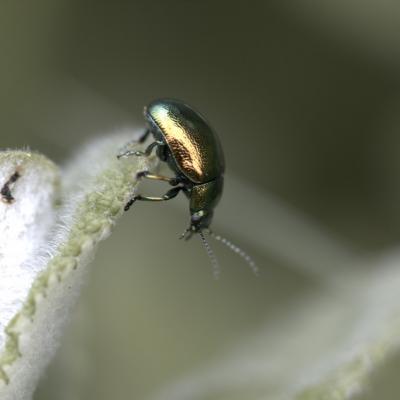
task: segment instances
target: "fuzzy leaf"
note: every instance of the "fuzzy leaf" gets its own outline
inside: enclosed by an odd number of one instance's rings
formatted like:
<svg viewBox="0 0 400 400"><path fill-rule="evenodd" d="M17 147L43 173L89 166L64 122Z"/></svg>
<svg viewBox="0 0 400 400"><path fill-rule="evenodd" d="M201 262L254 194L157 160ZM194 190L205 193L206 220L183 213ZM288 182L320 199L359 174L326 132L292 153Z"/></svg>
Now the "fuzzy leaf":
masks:
<svg viewBox="0 0 400 400"><path fill-rule="evenodd" d="M0 182L3 187L0 209L0 398L6 400L16 399L21 400L30 399L42 372L55 352L60 335L86 275L88 262L92 259L97 243L108 236L136 184L136 172L151 168L155 161L144 157L117 160L116 155L122 146L134 136L131 131L93 142L62 171L60 191L57 168L43 156L27 151L7 151L0 153ZM60 193L61 205L56 204Z"/></svg>
<svg viewBox="0 0 400 400"><path fill-rule="evenodd" d="M325 287L300 300L282 315L268 320L263 328L246 338L217 362L198 370L163 389L154 399L160 400L237 399L245 398L249 400L269 399L286 400L346 400L354 398L368 388L371 373L380 369L388 358L398 352L400 345L400 258L399 254L392 254L374 262L363 260L364 268L342 277L341 286Z"/></svg>

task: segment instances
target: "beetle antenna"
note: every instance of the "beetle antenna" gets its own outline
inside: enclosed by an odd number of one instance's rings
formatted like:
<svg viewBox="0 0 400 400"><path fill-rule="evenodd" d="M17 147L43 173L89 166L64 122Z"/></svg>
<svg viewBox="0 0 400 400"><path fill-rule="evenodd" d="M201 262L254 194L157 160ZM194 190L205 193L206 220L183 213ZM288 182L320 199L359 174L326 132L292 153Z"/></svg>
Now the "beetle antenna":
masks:
<svg viewBox="0 0 400 400"><path fill-rule="evenodd" d="M179 237L180 241L182 238L183 240L186 235L189 229L187 228Z"/></svg>
<svg viewBox="0 0 400 400"><path fill-rule="evenodd" d="M252 258L243 250L231 242L227 239L219 235L215 234L210 230L208 230L209 235L215 239L216 240L221 242L225 245L232 251L236 253L245 260L255 275L259 275L259 270L256 264Z"/></svg>
<svg viewBox="0 0 400 400"><path fill-rule="evenodd" d="M188 240L189 238L190 240L191 234L187 235L188 232L191 232L191 227L187 228L179 237L180 241L182 239Z"/></svg>
<svg viewBox="0 0 400 400"><path fill-rule="evenodd" d="M203 232L199 230L198 234L199 233L201 239L213 267L213 274L215 279L218 279L221 270L220 267L219 263L210 245L206 239Z"/></svg>

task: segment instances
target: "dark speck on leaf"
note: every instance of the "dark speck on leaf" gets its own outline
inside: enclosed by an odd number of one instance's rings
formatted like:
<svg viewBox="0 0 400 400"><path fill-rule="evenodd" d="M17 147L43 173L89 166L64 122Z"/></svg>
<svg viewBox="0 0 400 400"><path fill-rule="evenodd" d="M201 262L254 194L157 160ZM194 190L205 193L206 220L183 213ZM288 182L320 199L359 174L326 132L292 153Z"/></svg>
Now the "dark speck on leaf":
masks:
<svg viewBox="0 0 400 400"><path fill-rule="evenodd" d="M11 192L12 187L15 183L21 176L20 171L16 170L5 183L2 187L0 191L2 201L8 204L14 203L15 199Z"/></svg>

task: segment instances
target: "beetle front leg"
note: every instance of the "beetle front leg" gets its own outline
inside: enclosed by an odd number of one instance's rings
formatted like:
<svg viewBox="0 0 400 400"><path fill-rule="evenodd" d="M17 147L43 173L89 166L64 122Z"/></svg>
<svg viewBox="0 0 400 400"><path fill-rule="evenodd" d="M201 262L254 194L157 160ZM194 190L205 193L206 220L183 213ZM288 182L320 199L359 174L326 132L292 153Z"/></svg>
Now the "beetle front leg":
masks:
<svg viewBox="0 0 400 400"><path fill-rule="evenodd" d="M161 197L151 197L139 195L134 196L133 198L128 201L124 208L125 212L126 210L127 212L134 202L138 200L143 201L166 201L171 199L177 196L180 191L184 189L184 187L182 186L178 186L171 189L167 192Z"/></svg>
<svg viewBox="0 0 400 400"><path fill-rule="evenodd" d="M134 139L125 144L118 155L117 154L117 158L126 157L130 155L132 155L133 151L127 150L128 149L132 146L136 146L136 145L144 143L150 134L151 132L148 128L138 139Z"/></svg>
<svg viewBox="0 0 400 400"><path fill-rule="evenodd" d="M138 156L144 156L148 157L150 155L154 148L164 143L157 141L150 143L149 146L145 149L144 153L143 151L132 151L134 150L125 151L124 153L120 154L117 155L117 158L128 157L133 155Z"/></svg>
<svg viewBox="0 0 400 400"><path fill-rule="evenodd" d="M127 157L134 155L135 156L149 156L154 148L155 147L158 145L158 142L153 142L148 146L144 152L143 151L139 151L129 150L121 154L118 154L117 157L118 159L124 157L124 158Z"/></svg>

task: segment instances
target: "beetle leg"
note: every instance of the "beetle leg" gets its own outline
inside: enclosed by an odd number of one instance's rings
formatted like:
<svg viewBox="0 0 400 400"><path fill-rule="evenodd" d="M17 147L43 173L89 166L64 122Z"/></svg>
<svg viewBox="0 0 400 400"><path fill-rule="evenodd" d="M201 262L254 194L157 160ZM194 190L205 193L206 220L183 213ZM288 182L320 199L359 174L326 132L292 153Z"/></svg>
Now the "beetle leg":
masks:
<svg viewBox="0 0 400 400"><path fill-rule="evenodd" d="M138 156L144 156L148 157L151 153L154 148L164 143L156 141L152 143L145 149L144 153L143 151L127 151L117 156L117 158L126 157L133 155Z"/></svg>
<svg viewBox="0 0 400 400"><path fill-rule="evenodd" d="M161 143L156 141L152 143L145 149L145 151L144 152L140 151L136 151L135 154L137 156L149 156L155 147L156 147Z"/></svg>
<svg viewBox="0 0 400 400"><path fill-rule="evenodd" d="M184 189L182 186L178 186L173 188L168 191L161 197L150 197L139 195L137 195L130 199L127 203L124 208L125 211L128 211L131 206L134 202L138 200L145 201L166 201L171 199L177 196L180 191Z"/></svg>
<svg viewBox="0 0 400 400"><path fill-rule="evenodd" d="M137 174L137 179L145 178L148 179L162 181L168 182L171 186L175 186L179 184L182 181L178 178L180 177L174 177L172 178L158 175L152 174L147 171L142 171Z"/></svg>
<svg viewBox="0 0 400 400"><path fill-rule="evenodd" d="M138 139L134 139L125 144L117 156L118 159L122 157L126 157L131 155L134 154L134 151L127 150L131 147L136 146L145 142L151 132L148 128Z"/></svg>

